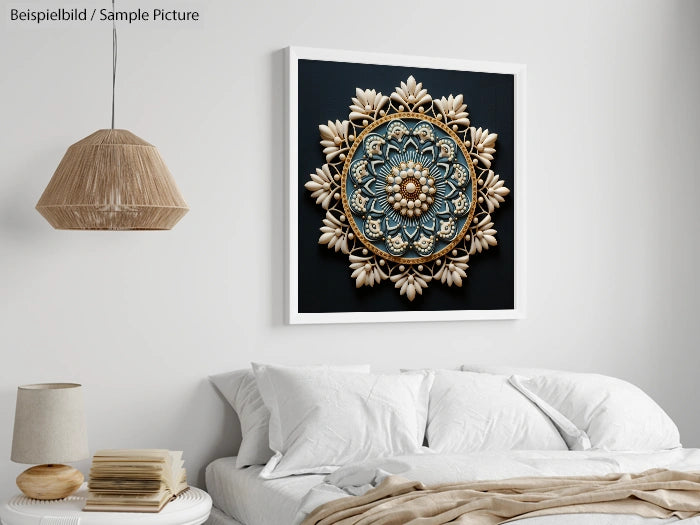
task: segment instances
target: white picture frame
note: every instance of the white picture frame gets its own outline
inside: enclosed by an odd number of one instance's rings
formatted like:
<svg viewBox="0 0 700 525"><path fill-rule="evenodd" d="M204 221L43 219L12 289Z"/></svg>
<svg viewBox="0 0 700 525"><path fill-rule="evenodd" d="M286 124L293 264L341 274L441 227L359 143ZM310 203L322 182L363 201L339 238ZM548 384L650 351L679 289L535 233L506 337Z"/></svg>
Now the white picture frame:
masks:
<svg viewBox="0 0 700 525"><path fill-rule="evenodd" d="M464 60L451 58L429 57L302 47L288 47L285 51L286 109L286 218L286 321L290 324L312 324L480 320L498 320L521 319L526 316L526 249L525 242L526 220L526 147L525 143L526 95L526 68L525 64ZM309 60L466 71L514 75L514 179L511 184L514 210L514 303L513 309L493 310L460 310L310 313L298 311L298 222L299 212L297 189L299 183L297 130L298 122L298 60Z"/></svg>

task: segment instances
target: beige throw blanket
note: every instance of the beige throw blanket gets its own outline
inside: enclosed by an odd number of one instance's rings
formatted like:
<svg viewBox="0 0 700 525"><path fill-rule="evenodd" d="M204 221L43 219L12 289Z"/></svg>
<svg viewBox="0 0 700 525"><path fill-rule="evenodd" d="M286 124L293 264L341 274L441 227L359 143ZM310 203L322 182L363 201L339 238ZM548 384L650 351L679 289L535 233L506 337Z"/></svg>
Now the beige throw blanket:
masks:
<svg viewBox="0 0 700 525"><path fill-rule="evenodd" d="M615 474L604 476L566 477L532 477L503 480L439 485L431 487L397 476L388 476L379 485L362 496L344 497L317 507L301 525L427 525L455 524L494 525L517 519L552 514L587 513L635 514L646 517L667 518L674 516L684 519L700 514L700 472L682 472L663 469L656 469L637 474Z"/></svg>

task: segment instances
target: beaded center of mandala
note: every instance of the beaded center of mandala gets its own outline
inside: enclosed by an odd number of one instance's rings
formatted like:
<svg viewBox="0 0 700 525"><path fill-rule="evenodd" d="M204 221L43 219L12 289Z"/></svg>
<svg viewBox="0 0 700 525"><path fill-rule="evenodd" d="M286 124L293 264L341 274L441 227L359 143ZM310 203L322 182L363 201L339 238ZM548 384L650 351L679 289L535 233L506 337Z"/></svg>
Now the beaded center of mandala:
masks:
<svg viewBox="0 0 700 525"><path fill-rule="evenodd" d="M436 191L434 178L430 175L429 170L420 163L409 161L393 167L390 173L386 178L386 184L387 202L403 216L414 217L420 217L422 213L426 212L433 203Z"/></svg>

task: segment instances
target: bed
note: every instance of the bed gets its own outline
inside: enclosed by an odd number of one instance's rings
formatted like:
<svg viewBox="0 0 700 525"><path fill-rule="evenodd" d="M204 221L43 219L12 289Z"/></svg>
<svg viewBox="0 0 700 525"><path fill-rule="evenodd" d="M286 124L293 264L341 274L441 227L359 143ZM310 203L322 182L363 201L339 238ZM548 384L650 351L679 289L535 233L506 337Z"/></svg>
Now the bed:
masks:
<svg viewBox="0 0 700 525"><path fill-rule="evenodd" d="M236 457L215 459L206 469L206 485L215 507L214 517L208 522L212 525L270 525L292 524L297 519L300 503L311 489L323 483L325 475L316 475L296 476L267 480L259 477L262 466L252 466L241 469L236 468Z"/></svg>
<svg viewBox="0 0 700 525"><path fill-rule="evenodd" d="M611 511L586 512L610 507L574 507L572 512L516 518L522 525L655 525L678 522L700 525L700 450L681 448L676 426L652 399L629 383L605 376L544 370L464 368L460 371L419 370L390 375L369 374L369 367L281 367L254 364L253 370L237 371L210 377L240 417L243 437L238 456L217 459L206 468L206 484L214 505L209 525L297 525L303 523L336 523L335 518L317 518L319 510L365 498L395 478L423 484L426 488L491 480L544 480L585 476L595 479L629 479L628 473L678 473L677 495L698 498L643 510L613 506ZM502 523L506 519L489 520L463 516L459 523ZM654 486L653 494L673 494L664 486ZM622 503L645 501L636 494ZM415 523L443 523L426 518ZM688 488L697 480L697 490Z"/></svg>

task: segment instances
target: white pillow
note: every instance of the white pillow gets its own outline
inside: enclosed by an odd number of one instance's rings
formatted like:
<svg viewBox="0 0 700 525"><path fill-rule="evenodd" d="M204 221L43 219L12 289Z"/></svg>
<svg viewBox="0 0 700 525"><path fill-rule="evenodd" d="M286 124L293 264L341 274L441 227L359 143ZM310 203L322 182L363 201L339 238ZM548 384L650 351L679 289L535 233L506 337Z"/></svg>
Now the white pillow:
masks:
<svg viewBox="0 0 700 525"><path fill-rule="evenodd" d="M261 478L275 478L298 474L317 473L330 473L346 463L377 457L420 452L424 434L432 373L427 372L419 375L384 375L362 374L326 369L303 369L252 363L262 398L270 411L270 447L276 452L261 472Z"/></svg>
<svg viewBox="0 0 700 525"><path fill-rule="evenodd" d="M677 427L666 413L646 394L636 386L616 378L595 374L565 373L528 378L513 376L510 382L535 403L542 401L588 435L592 448L617 451L642 451L671 449L681 446Z"/></svg>
<svg viewBox="0 0 700 525"><path fill-rule="evenodd" d="M427 435L429 447L437 452L449 454L460 454L478 451L526 449L537 450L568 450L567 446L550 419L531 402L510 385L507 376L457 371L441 370L436 372L430 395Z"/></svg>
<svg viewBox="0 0 700 525"><path fill-rule="evenodd" d="M544 375L549 375L567 373L569 373L564 371L540 368L534 368L516 367L501 365L462 365L460 370L466 371L508 376L516 375L528 377Z"/></svg>
<svg viewBox="0 0 700 525"><path fill-rule="evenodd" d="M274 454L269 446L269 423L270 413L265 405L258 389L255 377L251 369L244 369L210 376L209 378L236 412L240 421L242 438L236 461L236 467L241 468L252 465L265 465ZM370 373L370 365L332 367L336 369L362 373Z"/></svg>
<svg viewBox="0 0 700 525"><path fill-rule="evenodd" d="M586 432L580 429L572 422L553 407L538 396L524 388L521 382L524 378L517 376L511 376L509 382L538 407L550 418L558 430L570 450L580 451L592 449L591 442Z"/></svg>

